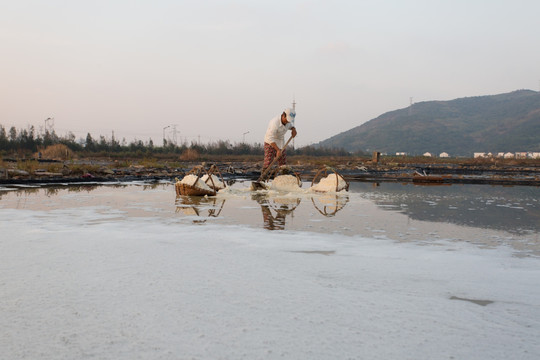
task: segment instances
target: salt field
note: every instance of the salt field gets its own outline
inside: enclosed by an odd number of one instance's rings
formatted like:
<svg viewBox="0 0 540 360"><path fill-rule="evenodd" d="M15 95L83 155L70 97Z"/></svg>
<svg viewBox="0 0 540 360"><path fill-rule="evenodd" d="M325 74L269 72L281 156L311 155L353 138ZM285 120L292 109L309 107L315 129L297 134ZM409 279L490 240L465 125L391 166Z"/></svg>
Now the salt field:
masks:
<svg viewBox="0 0 540 360"><path fill-rule="evenodd" d="M0 188L0 296L1 358L12 359L357 359L509 359L538 359L540 352L540 188L533 187L509 187L477 185L419 186L390 183L351 183L348 193L314 193L305 182L299 191L250 191L250 182L237 182L214 197L177 197L172 183Z"/></svg>

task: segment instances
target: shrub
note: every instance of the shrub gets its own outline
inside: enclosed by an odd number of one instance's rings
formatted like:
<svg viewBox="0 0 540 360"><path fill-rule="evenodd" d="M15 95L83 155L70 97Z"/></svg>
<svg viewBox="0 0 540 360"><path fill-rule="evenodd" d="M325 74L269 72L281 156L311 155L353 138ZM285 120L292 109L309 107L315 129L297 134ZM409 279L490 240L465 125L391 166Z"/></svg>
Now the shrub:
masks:
<svg viewBox="0 0 540 360"><path fill-rule="evenodd" d="M67 160L72 158L73 156L73 152L66 145L62 144L56 144L54 145L48 146L48 147L41 151L42 155L43 158L61 160Z"/></svg>
<svg viewBox="0 0 540 360"><path fill-rule="evenodd" d="M186 161L194 161L198 160L200 156L198 151L194 149L188 148L180 155L180 159Z"/></svg>

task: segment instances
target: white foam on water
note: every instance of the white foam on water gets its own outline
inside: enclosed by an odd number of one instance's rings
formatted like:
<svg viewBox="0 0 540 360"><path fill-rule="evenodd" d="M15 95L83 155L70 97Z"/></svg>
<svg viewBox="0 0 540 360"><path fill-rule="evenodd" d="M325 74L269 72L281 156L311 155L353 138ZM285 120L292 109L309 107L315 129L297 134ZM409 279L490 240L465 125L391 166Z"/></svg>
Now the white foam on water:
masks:
<svg viewBox="0 0 540 360"><path fill-rule="evenodd" d="M397 243L390 240L304 232L274 232L240 226L190 225L168 218L126 218L113 221L104 207L82 207L74 209L43 211L0 209L0 297L0 348L5 359L69 359L92 358L115 359L271 359L278 358L301 359L433 359L438 358L473 359L537 359L540 353L540 260L536 258L515 258L507 247L482 249L466 243L437 241L437 246Z"/></svg>

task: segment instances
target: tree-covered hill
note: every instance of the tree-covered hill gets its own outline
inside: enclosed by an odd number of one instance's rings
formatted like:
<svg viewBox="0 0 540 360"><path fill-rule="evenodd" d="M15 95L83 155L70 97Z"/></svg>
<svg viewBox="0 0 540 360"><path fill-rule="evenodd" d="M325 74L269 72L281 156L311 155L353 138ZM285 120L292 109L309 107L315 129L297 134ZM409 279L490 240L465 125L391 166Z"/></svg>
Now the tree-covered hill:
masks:
<svg viewBox="0 0 540 360"><path fill-rule="evenodd" d="M493 152L540 151L540 93L529 90L521 90L498 95L462 98L449 101L431 101L416 103L409 107L389 112L352 129L320 142L318 146L340 148L351 152L362 151L378 151L390 154L401 152L418 155L427 152L434 154L446 152L453 156L471 156L475 152Z"/></svg>

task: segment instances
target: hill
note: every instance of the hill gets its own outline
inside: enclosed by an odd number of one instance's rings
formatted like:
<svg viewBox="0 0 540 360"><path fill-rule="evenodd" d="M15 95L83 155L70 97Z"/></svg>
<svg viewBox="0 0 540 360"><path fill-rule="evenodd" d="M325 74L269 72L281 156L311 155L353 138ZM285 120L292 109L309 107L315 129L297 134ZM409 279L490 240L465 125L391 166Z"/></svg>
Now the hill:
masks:
<svg viewBox="0 0 540 360"><path fill-rule="evenodd" d="M316 145L331 148L342 148L348 151L378 151L390 154L405 152L412 155L418 155L428 152L435 154L446 152L453 156L472 156L474 152L493 152L540 151L540 93L529 90L519 90L510 93L487 96L461 98L449 101L430 101L416 103L409 107L386 113L361 125L320 142Z"/></svg>

